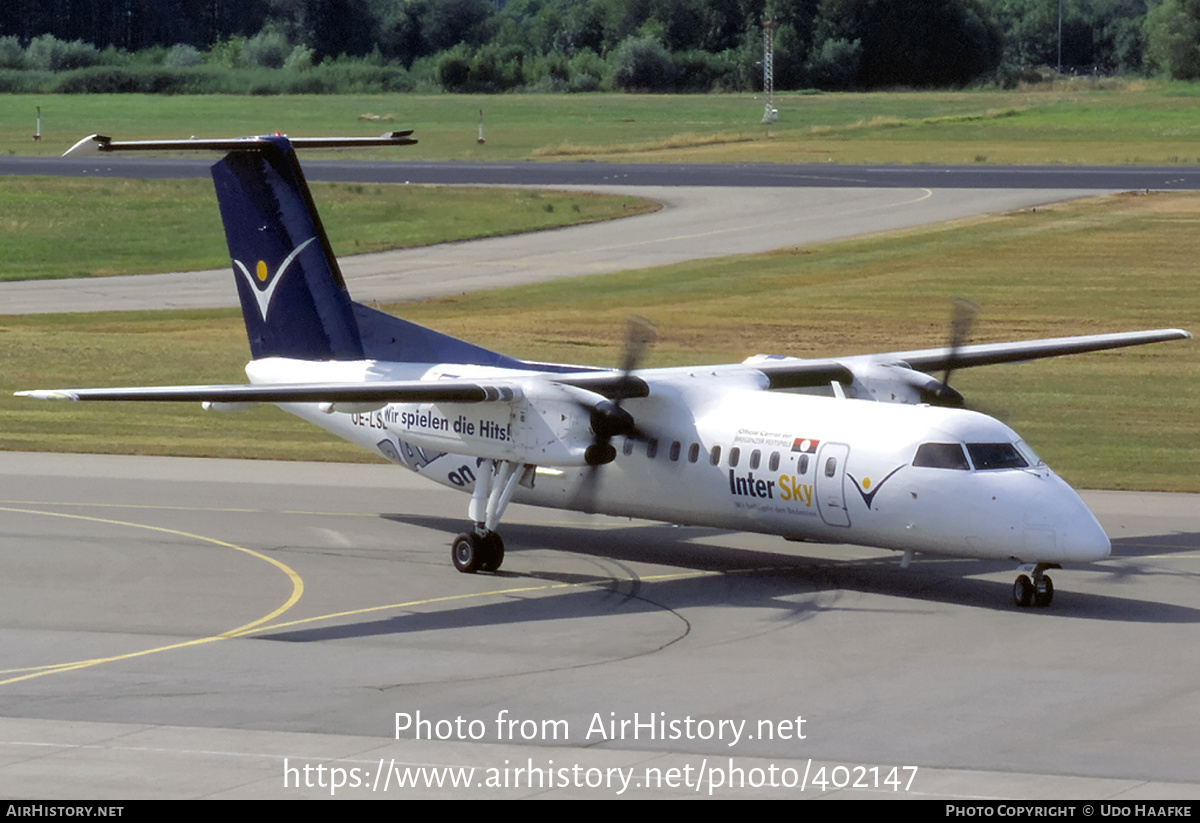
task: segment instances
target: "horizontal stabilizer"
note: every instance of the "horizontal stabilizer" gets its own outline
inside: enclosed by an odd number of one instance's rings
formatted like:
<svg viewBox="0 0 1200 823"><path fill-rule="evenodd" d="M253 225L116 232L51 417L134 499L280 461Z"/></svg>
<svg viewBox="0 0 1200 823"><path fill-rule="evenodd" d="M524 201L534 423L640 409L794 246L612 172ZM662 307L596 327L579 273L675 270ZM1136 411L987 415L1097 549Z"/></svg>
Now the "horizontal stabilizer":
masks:
<svg viewBox="0 0 1200 823"><path fill-rule="evenodd" d="M100 135L91 135L79 141L64 153L64 157L92 156L102 153L124 151L217 151L222 152L263 150L273 145L268 136L231 138L193 138L178 140L114 141L109 137ZM412 130L388 132L378 137L345 137L287 138L293 148L335 148L391 146L416 144L418 139L410 137Z"/></svg>

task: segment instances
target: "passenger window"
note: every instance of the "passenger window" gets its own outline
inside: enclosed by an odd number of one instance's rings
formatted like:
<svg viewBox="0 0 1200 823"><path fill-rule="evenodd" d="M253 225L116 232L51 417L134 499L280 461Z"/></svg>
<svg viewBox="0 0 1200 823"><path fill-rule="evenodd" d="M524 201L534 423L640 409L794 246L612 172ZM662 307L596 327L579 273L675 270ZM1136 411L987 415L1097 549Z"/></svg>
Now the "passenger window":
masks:
<svg viewBox="0 0 1200 823"><path fill-rule="evenodd" d="M718 445L713 445L710 456L710 463L713 467L719 465L721 454L721 447Z"/></svg>
<svg viewBox="0 0 1200 823"><path fill-rule="evenodd" d="M800 458L797 469L798 475L806 475L809 464L809 454L803 454Z"/></svg>
<svg viewBox="0 0 1200 823"><path fill-rule="evenodd" d="M692 443L689 447L688 458L689 463L695 463L698 461L700 450L700 445L697 443Z"/></svg>
<svg viewBox="0 0 1200 823"><path fill-rule="evenodd" d="M657 456L658 443L657 439L651 438L647 444L647 457L653 459Z"/></svg>
<svg viewBox="0 0 1200 823"><path fill-rule="evenodd" d="M624 442L623 449L623 453L626 457L632 455L634 447L634 441L630 438L626 438Z"/></svg>
<svg viewBox="0 0 1200 823"><path fill-rule="evenodd" d="M760 462L760 451L756 449L752 451L750 459L749 468L751 469L755 469L759 468Z"/></svg>
<svg viewBox="0 0 1200 823"><path fill-rule="evenodd" d="M732 447L729 453L729 466L732 468L738 465L740 454L740 449L737 447Z"/></svg>
<svg viewBox="0 0 1200 823"><path fill-rule="evenodd" d="M681 445L680 441L673 441L669 450L669 459L672 461L678 461L681 451Z"/></svg>
<svg viewBox="0 0 1200 823"><path fill-rule="evenodd" d="M770 457L769 462L769 470L773 472L778 470L780 462L780 456L779 452L773 452Z"/></svg>
<svg viewBox="0 0 1200 823"><path fill-rule="evenodd" d="M826 478L832 478L835 476L837 469L837 461L836 457L829 457L825 465L824 471Z"/></svg>
<svg viewBox="0 0 1200 823"><path fill-rule="evenodd" d="M970 467L960 445L956 443L927 443L921 445L917 450L912 465L916 467L923 467L958 470L969 470Z"/></svg>

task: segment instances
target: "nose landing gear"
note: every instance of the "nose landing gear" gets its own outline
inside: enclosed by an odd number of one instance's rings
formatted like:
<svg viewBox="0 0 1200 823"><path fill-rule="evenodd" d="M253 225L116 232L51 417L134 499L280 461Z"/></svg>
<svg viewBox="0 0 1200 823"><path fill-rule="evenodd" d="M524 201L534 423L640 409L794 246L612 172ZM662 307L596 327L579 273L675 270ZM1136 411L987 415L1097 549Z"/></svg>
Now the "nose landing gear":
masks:
<svg viewBox="0 0 1200 823"><path fill-rule="evenodd" d="M1024 608L1032 605L1041 608L1047 607L1051 604L1054 594L1052 579L1043 573L1048 569L1058 569L1062 566L1055 563L1024 564L1017 570L1022 573L1017 577L1013 587L1013 597L1015 605Z"/></svg>

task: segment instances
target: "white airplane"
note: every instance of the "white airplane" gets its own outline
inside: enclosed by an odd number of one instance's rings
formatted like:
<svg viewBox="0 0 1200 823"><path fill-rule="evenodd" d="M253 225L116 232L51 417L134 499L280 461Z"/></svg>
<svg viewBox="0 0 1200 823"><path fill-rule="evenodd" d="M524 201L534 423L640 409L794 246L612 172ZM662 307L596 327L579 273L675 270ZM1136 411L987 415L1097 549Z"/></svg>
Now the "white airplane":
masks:
<svg viewBox="0 0 1200 823"><path fill-rule="evenodd" d="M738 364L638 370L637 358L649 335L635 324L620 370L516 360L352 302L295 156L294 147L412 144L408 131L375 138L288 139L278 135L226 140L115 142L99 135L86 138L69 151L214 150L227 152L212 170L252 353L246 385L37 390L18 395L75 401L201 401L207 409L230 411L269 402L449 488L468 493L471 529L454 538L451 555L457 570L469 573L499 569L505 553L497 528L509 502L779 535L787 539L870 546L901 551L905 568L916 552L1015 561L1020 565L1012 594L1018 606L1049 606L1055 590L1045 570L1109 556L1110 540L1084 503L1007 425L962 407L962 397L947 384L951 370L1192 337L1178 328L964 347L968 313L960 310L949 347L824 359L757 356ZM945 370L942 380L922 371Z"/></svg>

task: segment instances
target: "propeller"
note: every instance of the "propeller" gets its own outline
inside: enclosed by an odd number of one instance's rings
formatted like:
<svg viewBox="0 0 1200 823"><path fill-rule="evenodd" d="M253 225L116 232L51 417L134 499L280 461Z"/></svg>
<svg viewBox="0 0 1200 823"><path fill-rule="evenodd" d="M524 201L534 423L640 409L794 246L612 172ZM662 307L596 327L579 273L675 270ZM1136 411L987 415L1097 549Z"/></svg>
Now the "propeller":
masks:
<svg viewBox="0 0 1200 823"><path fill-rule="evenodd" d="M949 386L950 376L957 366L958 353L968 340L970 331L979 309L976 303L968 299L960 297L954 300L951 319L949 347L946 365L941 384L933 400L933 404L954 407L964 407L965 401L961 394Z"/></svg>
<svg viewBox="0 0 1200 823"><path fill-rule="evenodd" d="M655 327L644 318L634 316L629 319L621 359L619 381L610 393L611 399L588 407L590 425L596 440L585 450L585 459L589 466L596 467L614 461L617 452L611 444L612 438L622 436L643 440L647 438L637 427L632 416L620 406L626 399L638 395L632 375L642 360L648 347L656 340L657 334Z"/></svg>
<svg viewBox="0 0 1200 823"><path fill-rule="evenodd" d="M574 507L589 511L599 482L600 467L615 460L616 452L610 441L615 437L622 436L640 440L649 440L648 435L638 427L629 412L622 408L622 403L631 397L641 396L645 392L633 376L648 348L657 338L656 328L644 318L631 316L627 325L620 366L620 376L616 385L608 394L611 399L586 407L589 412L591 428L596 440L585 450L585 459L589 467L584 473L574 499Z"/></svg>

